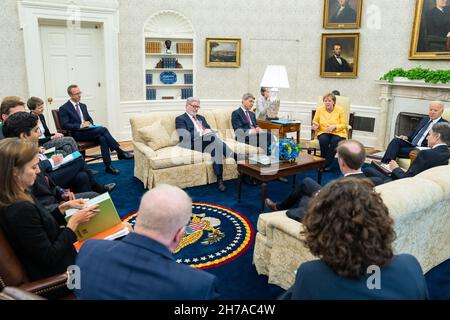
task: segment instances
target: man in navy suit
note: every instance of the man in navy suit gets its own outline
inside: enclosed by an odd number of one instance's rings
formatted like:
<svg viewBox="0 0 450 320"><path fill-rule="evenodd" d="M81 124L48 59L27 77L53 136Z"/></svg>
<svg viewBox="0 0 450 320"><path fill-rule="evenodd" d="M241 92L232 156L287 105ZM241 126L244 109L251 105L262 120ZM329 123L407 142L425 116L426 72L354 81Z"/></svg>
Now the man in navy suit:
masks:
<svg viewBox="0 0 450 320"><path fill-rule="evenodd" d="M210 273L176 262L172 254L180 242L192 215L192 200L184 191L177 187L166 185L160 185L147 192L142 198L136 220L134 231L121 240L114 241L102 240L88 240L82 247L75 262L80 268L81 280L80 289L74 291L78 299L163 300L205 300L214 299L218 297L216 277Z"/></svg>
<svg viewBox="0 0 450 320"><path fill-rule="evenodd" d="M450 154L449 145L450 147L450 124L447 122L439 122L434 124L428 135L427 141L429 149L419 151L416 158L405 173L394 160L391 160L388 165L391 172L390 176L385 175L373 167L368 167L363 170L365 175L371 177L378 177L382 179L384 183L403 178L415 176L421 172L434 167L449 164Z"/></svg>
<svg viewBox="0 0 450 320"><path fill-rule="evenodd" d="M117 151L118 159L132 159L133 156L122 150L116 140L111 135L108 129L104 127L88 128L95 123L88 113L87 106L80 102L81 98L81 91L77 85L70 85L67 90L70 98L66 103L59 108L59 115L62 128L70 131L73 138L78 141L98 141L100 144L103 161L106 167L105 171L112 174L117 174L120 172L111 165L110 151Z"/></svg>
<svg viewBox="0 0 450 320"><path fill-rule="evenodd" d="M265 203L268 208L274 211L283 210L288 210L286 213L288 217L301 222L311 201L322 188L322 186L309 177L305 177L299 186L294 189L285 199L278 203L274 202L269 198L266 198ZM338 160L339 168L343 175L341 178L352 176L351 177L361 179L368 179L361 170L361 166L362 166L366 157L365 147L358 141L349 139L350 140L341 140L337 148ZM383 183L383 179L376 177L370 179L375 186Z"/></svg>
<svg viewBox="0 0 450 320"><path fill-rule="evenodd" d="M234 129L237 141L259 147L260 146L266 151L267 155L270 155L270 148L272 141L272 134L262 129L257 124L256 117L252 110L255 98L251 93L245 93L242 98L242 105L232 113L231 119L233 128Z"/></svg>
<svg viewBox="0 0 450 320"><path fill-rule="evenodd" d="M397 157L408 158L410 152L418 146L423 147L428 147L427 135L433 125L439 122L447 122L442 116L444 109L444 104L439 101L432 101L429 106L429 114L421 120L418 126L406 136L402 135L391 140L383 157L381 162L387 164L392 160L396 160Z"/></svg>
<svg viewBox="0 0 450 320"><path fill-rule="evenodd" d="M200 152L210 152L213 163L213 169L217 179L217 186L219 191L223 192L227 189L223 183L223 160L222 156L227 157L232 157L237 161L238 157L212 130L204 117L198 114L198 111L200 107L200 100L194 97L190 97L186 101L185 113L177 117L175 122L177 133L179 136L179 146L181 147Z"/></svg>

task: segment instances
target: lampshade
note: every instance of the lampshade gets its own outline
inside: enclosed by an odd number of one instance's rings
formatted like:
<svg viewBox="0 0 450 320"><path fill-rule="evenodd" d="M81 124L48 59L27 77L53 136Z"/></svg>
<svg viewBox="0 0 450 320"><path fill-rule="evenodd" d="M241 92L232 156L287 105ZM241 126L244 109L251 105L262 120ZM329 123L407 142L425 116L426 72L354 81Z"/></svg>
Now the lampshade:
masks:
<svg viewBox="0 0 450 320"><path fill-rule="evenodd" d="M265 70L260 86L262 87L275 88L289 88L289 83L287 75L286 67L283 65L268 65Z"/></svg>

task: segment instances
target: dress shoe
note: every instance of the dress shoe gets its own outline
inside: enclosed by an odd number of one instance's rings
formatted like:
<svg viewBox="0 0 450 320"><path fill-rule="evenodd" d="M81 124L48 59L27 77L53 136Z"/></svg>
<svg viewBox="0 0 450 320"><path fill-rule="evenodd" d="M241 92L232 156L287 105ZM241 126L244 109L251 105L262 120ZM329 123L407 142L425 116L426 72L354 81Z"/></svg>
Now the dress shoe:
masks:
<svg viewBox="0 0 450 320"><path fill-rule="evenodd" d="M134 157L135 156L129 153L119 149L117 152L118 159L120 160L124 160L133 159Z"/></svg>
<svg viewBox="0 0 450 320"><path fill-rule="evenodd" d="M265 205L270 209L273 211L278 211L278 209L276 203L271 200L270 198L266 198L265 201Z"/></svg>
<svg viewBox="0 0 450 320"><path fill-rule="evenodd" d="M288 183L288 179L284 177L280 177L279 176L278 181L285 183Z"/></svg>
<svg viewBox="0 0 450 320"><path fill-rule="evenodd" d="M106 165L105 171L108 173L115 175L119 174L120 171L112 166L113 165L108 165L107 167Z"/></svg>
<svg viewBox="0 0 450 320"><path fill-rule="evenodd" d="M93 174L93 176L98 174L99 172L95 170L89 169L86 170L89 172L92 176Z"/></svg>
<svg viewBox="0 0 450 320"><path fill-rule="evenodd" d="M100 184L96 184L96 185L92 187L93 191L98 192L96 193L102 194L106 192L112 192L112 190L116 187L116 183L109 183L107 184L102 185Z"/></svg>
<svg viewBox="0 0 450 320"><path fill-rule="evenodd" d="M223 182L223 179L219 178L221 179L217 179L217 187L220 192L224 192L226 189L226 187Z"/></svg>
<svg viewBox="0 0 450 320"><path fill-rule="evenodd" d="M323 167L323 172L328 172L332 171L332 166L328 166L324 168Z"/></svg>

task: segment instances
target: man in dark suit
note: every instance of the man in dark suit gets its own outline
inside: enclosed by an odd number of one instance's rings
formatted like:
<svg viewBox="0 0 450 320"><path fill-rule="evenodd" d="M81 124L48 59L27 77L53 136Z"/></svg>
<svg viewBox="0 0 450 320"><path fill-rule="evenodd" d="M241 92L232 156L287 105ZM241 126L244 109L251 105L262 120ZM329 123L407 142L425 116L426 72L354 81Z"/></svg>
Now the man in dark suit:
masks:
<svg viewBox="0 0 450 320"><path fill-rule="evenodd" d="M74 291L78 299L101 300L107 299L134 300L201 300L217 298L217 285L215 276L204 271L176 262L172 253L178 246L183 237L185 226L189 223L192 213L192 201L184 191L176 187L167 185L160 185L146 193L142 198L137 216L135 227L133 232L120 241L96 240L89 240L82 246L76 261L81 270L81 280L80 289Z"/></svg>
<svg viewBox="0 0 450 320"><path fill-rule="evenodd" d="M252 145L258 147L262 147L266 152L269 156L271 151L270 147L273 137L270 133L262 129L257 125L256 117L252 110L255 98L251 93L245 93L242 98L242 105L232 113L231 119L233 128L235 132L235 139L239 142Z"/></svg>
<svg viewBox="0 0 450 320"><path fill-rule="evenodd" d="M271 199L267 198L265 202L267 207L268 207L274 211L290 209L287 212L287 216L298 221L302 221L303 218L310 201L320 190L323 187L309 177L304 179L298 187L289 194L282 202L278 203L273 202ZM359 142L355 140L342 140L338 145L337 150L339 167L344 177L350 176L358 178L367 178L360 169L365 160L366 155L364 146ZM376 185L383 183L381 178L371 178L372 182Z"/></svg>
<svg viewBox="0 0 450 320"><path fill-rule="evenodd" d="M439 122L434 124L429 132L427 141L430 149L426 149L419 151L416 158L412 163L407 171L403 171L395 161L391 160L388 165L389 169L392 171L389 177L372 167L364 168L364 174L369 177L378 177L382 179L384 183L390 182L390 181L414 176L425 170L438 166L449 164L450 154L449 145L450 147L450 124L447 122Z"/></svg>
<svg viewBox="0 0 450 320"><path fill-rule="evenodd" d="M223 182L223 157L231 157L237 160L237 155L214 133L204 117L198 114L198 111L200 107L200 100L194 97L190 97L186 101L185 113L177 117L175 123L177 133L179 137L179 146L185 148L196 151L210 153L213 164L213 169L217 179L217 186L220 192L224 192L226 188Z"/></svg>
<svg viewBox="0 0 450 320"><path fill-rule="evenodd" d="M447 6L447 0L436 0L435 7L428 11L426 15L427 29L427 34L445 38L450 37L450 6Z"/></svg>
<svg viewBox="0 0 450 320"><path fill-rule="evenodd" d="M62 128L70 131L73 138L78 141L98 141L100 144L103 161L105 165L105 171L112 174L117 174L120 172L111 165L110 151L117 151L118 159L131 159L134 157L121 149L118 143L111 135L108 129L103 127L88 128L95 123L88 113L87 106L80 102L81 98L81 91L77 85L70 85L67 90L70 98L66 103L59 108L59 115Z"/></svg>
<svg viewBox="0 0 450 320"><path fill-rule="evenodd" d="M338 43L337 43L333 45L333 55L326 60L325 63L325 72L352 72L352 69L346 60L341 56L342 50L342 45Z"/></svg>
<svg viewBox="0 0 450 320"><path fill-rule="evenodd" d="M339 6L339 7L335 13L330 17L329 22L332 23L356 23L356 11L348 5L348 0L338 0Z"/></svg>
<svg viewBox="0 0 450 320"><path fill-rule="evenodd" d="M387 164L392 160L396 160L397 157L408 158L410 152L418 146L423 147L428 147L427 135L433 125L439 122L447 122L442 116L444 109L444 104L439 101L432 101L429 106L429 111L428 116L424 117L415 129L407 135L401 135L391 140L381 161L382 163Z"/></svg>

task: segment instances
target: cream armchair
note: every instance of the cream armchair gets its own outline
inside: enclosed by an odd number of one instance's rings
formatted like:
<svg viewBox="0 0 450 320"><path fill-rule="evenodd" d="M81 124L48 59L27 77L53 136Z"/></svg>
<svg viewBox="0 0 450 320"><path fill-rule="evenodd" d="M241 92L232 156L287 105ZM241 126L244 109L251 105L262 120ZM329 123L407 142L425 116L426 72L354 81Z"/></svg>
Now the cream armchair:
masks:
<svg viewBox="0 0 450 320"><path fill-rule="evenodd" d="M350 98L342 96L336 96L336 105L341 106L344 110L346 117L348 120L348 138L351 139L352 135L352 131L354 114L350 112ZM315 135L315 131L311 129L311 140L307 149L307 150L310 155L312 151L315 156L319 148L320 149L319 141ZM323 95L318 97L317 107L323 106ZM311 120L314 118L315 110L313 110Z"/></svg>

